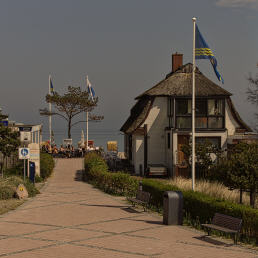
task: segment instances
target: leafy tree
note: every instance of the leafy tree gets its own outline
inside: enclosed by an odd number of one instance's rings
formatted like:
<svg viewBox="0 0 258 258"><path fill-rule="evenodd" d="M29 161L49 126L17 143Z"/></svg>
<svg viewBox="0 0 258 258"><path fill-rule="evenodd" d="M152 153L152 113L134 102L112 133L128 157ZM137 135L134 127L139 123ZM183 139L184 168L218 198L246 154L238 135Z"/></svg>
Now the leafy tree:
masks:
<svg viewBox="0 0 258 258"><path fill-rule="evenodd" d="M248 191L250 191L250 204L253 208L255 206L255 202L256 192L258 188L258 144L256 143L246 144L248 143L238 143L233 149L229 151L227 158L222 159L216 167L215 171L217 178L224 183L224 184L232 189L238 189ZM240 201L241 203L241 196Z"/></svg>
<svg viewBox="0 0 258 258"><path fill-rule="evenodd" d="M196 146L196 152L195 150L196 158L196 163L195 161L196 169L196 176L199 178L205 178L209 176L209 170L210 168L221 154L222 153L220 149L213 145L210 141L206 140L202 143L197 143ZM190 169L191 165L192 145L190 144L186 144L188 145L183 145L181 150L185 155L188 166Z"/></svg>
<svg viewBox="0 0 258 258"><path fill-rule="evenodd" d="M83 112L91 112L97 106L98 98L92 99L87 91L82 91L80 87L76 87L68 86L68 92L63 95L59 95L56 91L52 94L46 94L46 103L52 103L57 111L50 112L47 108L43 109L40 109L40 115L47 116L53 115L57 115L61 117L67 121L68 127L68 138L71 138L71 128L75 125L81 122L86 122L84 121L79 121L72 123L73 118L79 114ZM89 116L89 121L99 121L103 119L103 116L97 116L90 113Z"/></svg>
<svg viewBox="0 0 258 258"><path fill-rule="evenodd" d="M248 89L246 93L247 93L247 100L252 104L257 106L258 108L258 73L255 78L250 75L248 78L249 85ZM255 117L257 121L256 127L255 130L258 131L258 113L255 113Z"/></svg>
<svg viewBox="0 0 258 258"><path fill-rule="evenodd" d="M6 159L6 157L10 157L13 152L17 151L18 148L20 144L19 136L19 132L13 131L7 126L6 126L1 123L0 124L0 151L3 155L3 159L5 163ZM0 110L0 121L3 121L4 118L5 120L8 116L2 114ZM1 167L1 173L3 177L3 164Z"/></svg>

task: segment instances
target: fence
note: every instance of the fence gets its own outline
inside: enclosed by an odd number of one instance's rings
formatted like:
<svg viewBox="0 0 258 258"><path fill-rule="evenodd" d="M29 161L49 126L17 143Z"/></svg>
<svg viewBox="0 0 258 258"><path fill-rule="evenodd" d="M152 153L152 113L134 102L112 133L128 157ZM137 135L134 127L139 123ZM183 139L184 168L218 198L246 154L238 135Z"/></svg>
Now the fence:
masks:
<svg viewBox="0 0 258 258"><path fill-rule="evenodd" d="M0 168L4 167L3 168L3 169L10 168L14 167L17 163L19 159L18 158L18 154L16 153L11 154L11 156L10 157L6 157L5 160L3 155L0 151ZM1 172L1 168L0 170Z"/></svg>

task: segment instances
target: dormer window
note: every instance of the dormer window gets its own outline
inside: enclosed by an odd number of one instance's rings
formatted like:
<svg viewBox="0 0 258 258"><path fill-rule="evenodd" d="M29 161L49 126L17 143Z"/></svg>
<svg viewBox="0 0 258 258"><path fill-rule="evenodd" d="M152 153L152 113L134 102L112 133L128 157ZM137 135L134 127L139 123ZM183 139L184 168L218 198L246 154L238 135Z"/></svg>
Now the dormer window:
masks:
<svg viewBox="0 0 258 258"><path fill-rule="evenodd" d="M196 99L196 105L195 109L196 119L196 129L224 129L224 108L225 104L224 99ZM181 129L191 129L192 125L192 103L191 99L176 99L176 128Z"/></svg>

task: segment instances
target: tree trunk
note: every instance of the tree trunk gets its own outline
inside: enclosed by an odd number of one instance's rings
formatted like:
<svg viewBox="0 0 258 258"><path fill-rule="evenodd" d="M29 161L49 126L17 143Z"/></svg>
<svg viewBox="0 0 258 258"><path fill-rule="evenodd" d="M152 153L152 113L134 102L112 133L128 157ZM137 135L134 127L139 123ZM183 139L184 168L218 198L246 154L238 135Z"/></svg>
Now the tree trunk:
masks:
<svg viewBox="0 0 258 258"><path fill-rule="evenodd" d="M2 172L2 179L4 176L4 168L5 168L7 164L6 163L6 157L7 156L3 155L3 162L2 169L1 174Z"/></svg>
<svg viewBox="0 0 258 258"><path fill-rule="evenodd" d="M242 196L243 190L244 189L240 188L240 199L239 203L242 204Z"/></svg>
<svg viewBox="0 0 258 258"><path fill-rule="evenodd" d="M69 118L68 125L68 139L71 139L71 118Z"/></svg>
<svg viewBox="0 0 258 258"><path fill-rule="evenodd" d="M255 205L256 193L256 189L250 189L250 204L254 209Z"/></svg>
<svg viewBox="0 0 258 258"><path fill-rule="evenodd" d="M2 161L0 164L1 170L1 175L3 178L3 169L4 165Z"/></svg>

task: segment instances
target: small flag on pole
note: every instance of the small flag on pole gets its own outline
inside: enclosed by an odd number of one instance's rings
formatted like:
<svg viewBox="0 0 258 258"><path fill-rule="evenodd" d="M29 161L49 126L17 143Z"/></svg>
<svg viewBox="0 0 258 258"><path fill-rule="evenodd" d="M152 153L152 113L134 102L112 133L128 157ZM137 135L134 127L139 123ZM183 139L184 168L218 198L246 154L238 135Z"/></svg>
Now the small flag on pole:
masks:
<svg viewBox="0 0 258 258"><path fill-rule="evenodd" d="M86 80L88 92L92 99L93 101L94 99L95 93L88 78L88 77L87 75Z"/></svg>
<svg viewBox="0 0 258 258"><path fill-rule="evenodd" d="M209 47L207 43L205 41L199 30L197 24L196 27L196 38L195 45L196 43L195 50L195 58L198 59L209 59L213 67L215 73L219 81L221 81L223 84L224 82L224 81L217 69L217 61L212 51Z"/></svg>
<svg viewBox="0 0 258 258"><path fill-rule="evenodd" d="M50 82L49 80L50 86L50 92L53 93L54 93L54 89L53 84L50 76Z"/></svg>

